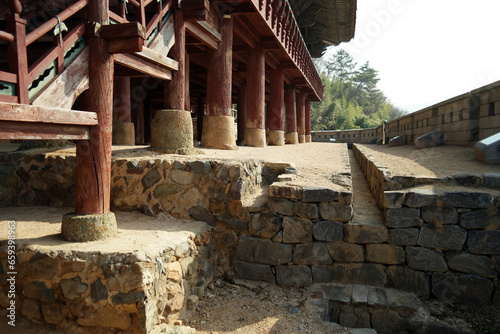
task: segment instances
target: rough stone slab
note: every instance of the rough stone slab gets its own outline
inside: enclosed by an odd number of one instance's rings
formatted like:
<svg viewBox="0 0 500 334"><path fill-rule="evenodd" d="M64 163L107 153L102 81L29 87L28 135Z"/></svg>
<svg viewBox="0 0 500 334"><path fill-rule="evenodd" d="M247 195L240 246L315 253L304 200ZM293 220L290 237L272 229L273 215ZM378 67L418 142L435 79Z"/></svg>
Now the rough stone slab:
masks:
<svg viewBox="0 0 500 334"><path fill-rule="evenodd" d="M203 221L207 223L211 226L215 226L215 225L217 221L215 217L211 214L209 210L201 206L195 206L190 208L189 208L188 212L192 218L199 221Z"/></svg>
<svg viewBox="0 0 500 334"><path fill-rule="evenodd" d="M397 312L393 310L387 309L376 309L371 312L371 324L374 330L378 333L410 333L410 324L406 318L402 316Z"/></svg>
<svg viewBox="0 0 500 334"><path fill-rule="evenodd" d="M318 219L319 217L319 209L317 204L310 203L296 202L294 206L294 214L299 217L311 219Z"/></svg>
<svg viewBox="0 0 500 334"><path fill-rule="evenodd" d="M500 230L496 230L494 231L469 231L467 241L467 247L469 251L474 254L487 254L500 255Z"/></svg>
<svg viewBox="0 0 500 334"><path fill-rule="evenodd" d="M323 242L311 242L313 243L301 244L297 245L294 249L293 256L293 263L300 265L329 265L333 263L332 257L330 255L325 243Z"/></svg>
<svg viewBox="0 0 500 334"><path fill-rule="evenodd" d="M261 281L273 283L276 283L276 280L271 268L269 265L241 262L237 262L234 267L236 273L240 278L245 279L256 281Z"/></svg>
<svg viewBox="0 0 500 334"><path fill-rule="evenodd" d="M439 206L431 205L426 207L422 208L422 218L425 222L429 223L440 224L458 224L459 215L457 209L452 207Z"/></svg>
<svg viewBox="0 0 500 334"><path fill-rule="evenodd" d="M278 265L292 262L292 245L280 244L268 240L264 240L251 237L241 236L238 243L236 254L236 258L241 261L273 265Z"/></svg>
<svg viewBox="0 0 500 334"><path fill-rule="evenodd" d="M409 208L403 207L405 208L391 209L387 209L385 212L385 223L387 227L396 228L403 228L419 226L423 223L420 217L420 209L416 208Z"/></svg>
<svg viewBox="0 0 500 334"><path fill-rule="evenodd" d="M466 252L454 252L447 252L445 256L447 262L450 269L460 272L469 274L473 274L479 276L487 278L496 278L497 274L494 263L489 257L470 254Z"/></svg>
<svg viewBox="0 0 500 334"><path fill-rule="evenodd" d="M405 194L404 192L396 191L385 191L384 194L384 208L388 209L391 208L401 208L403 203L405 199Z"/></svg>
<svg viewBox="0 0 500 334"><path fill-rule="evenodd" d="M228 201L236 200L240 200L244 198L248 188L248 182L244 180L238 180L230 183L229 188L226 195Z"/></svg>
<svg viewBox="0 0 500 334"><path fill-rule="evenodd" d="M404 138L401 136L398 136L391 138L388 143L388 147L393 147L406 145Z"/></svg>
<svg viewBox="0 0 500 334"><path fill-rule="evenodd" d="M341 325L346 327L367 328L371 326L370 319L370 314L367 309L363 308L358 308L351 305L339 305L336 307L340 307L338 322Z"/></svg>
<svg viewBox="0 0 500 334"><path fill-rule="evenodd" d="M327 283L334 282L335 277L335 273L336 273L332 267L333 266L312 266L312 270L313 282L316 283Z"/></svg>
<svg viewBox="0 0 500 334"><path fill-rule="evenodd" d="M500 226L500 209L496 208L491 209L481 210L474 210L466 212L460 214L460 226L468 230L473 229L498 229Z"/></svg>
<svg viewBox="0 0 500 334"><path fill-rule="evenodd" d="M499 164L500 162L500 153L498 149L500 145L500 132L495 134L476 143L474 147L475 159L483 162Z"/></svg>
<svg viewBox="0 0 500 334"><path fill-rule="evenodd" d="M418 241L418 245L430 248L439 248L445 250L461 250L464 244L467 237L467 232L459 226L451 226L443 225L441 226L429 224L425 225L421 228L420 235Z"/></svg>
<svg viewBox="0 0 500 334"><path fill-rule="evenodd" d="M249 231L250 235L260 238L267 239L271 239L281 230L282 226L282 218L277 214L273 212L262 212L264 213L253 214L250 219L249 226Z"/></svg>
<svg viewBox="0 0 500 334"><path fill-rule="evenodd" d="M414 144L415 142L415 149L429 148L443 145L444 143L444 133L441 131L433 131L420 136L415 139Z"/></svg>
<svg viewBox="0 0 500 334"><path fill-rule="evenodd" d="M342 241L344 234L342 225L343 224L335 221L321 221L313 223L313 235L316 240L323 241Z"/></svg>
<svg viewBox="0 0 500 334"><path fill-rule="evenodd" d="M365 262L364 249L362 245L340 242L328 242L327 247L332 257L335 261L344 262Z"/></svg>
<svg viewBox="0 0 500 334"><path fill-rule="evenodd" d="M43 302L51 303L56 302L55 292L55 288L48 288L45 282L37 281L31 281L26 284L22 289L22 293L25 297L29 298Z"/></svg>
<svg viewBox="0 0 500 334"><path fill-rule="evenodd" d="M424 273L420 271L412 270L402 266L391 266L386 268L386 272L388 276L388 284L399 290L407 291L415 294L420 297L428 298L430 294L430 277Z"/></svg>
<svg viewBox="0 0 500 334"><path fill-rule="evenodd" d="M312 234L313 224L310 220L305 218L289 217L284 217L283 222L283 243L306 243L312 241Z"/></svg>
<svg viewBox="0 0 500 334"><path fill-rule="evenodd" d="M398 245L407 246L416 245L417 243L420 231L419 228L406 228L404 229L390 229L389 232L390 239L390 243Z"/></svg>
<svg viewBox="0 0 500 334"><path fill-rule="evenodd" d="M500 173L485 173L484 175L483 173L484 182L485 186L495 188L500 188Z"/></svg>
<svg viewBox="0 0 500 334"><path fill-rule="evenodd" d="M440 201L446 206L450 206L460 208L478 209L491 207L493 199L492 195L488 193L472 192L454 191L456 192L447 192L443 193L440 197Z"/></svg>
<svg viewBox="0 0 500 334"><path fill-rule="evenodd" d="M487 304L491 299L493 291L493 283L488 279L472 275L462 275L460 274L454 275L442 273L434 273L432 277L432 293L439 299L447 303L462 303Z"/></svg>
<svg viewBox="0 0 500 334"><path fill-rule="evenodd" d="M405 205L412 208L419 208L430 205L435 203L439 197L437 191L434 189L416 189L407 193L404 202Z"/></svg>
<svg viewBox="0 0 500 334"><path fill-rule="evenodd" d="M187 166L191 169L190 170L198 174L206 174L210 173L211 169L211 165L209 161L194 161L192 162L187 162Z"/></svg>
<svg viewBox="0 0 500 334"><path fill-rule="evenodd" d="M269 198L268 201L269 210L280 214L288 216L292 216L294 213L294 203L291 201L287 199L279 198Z"/></svg>
<svg viewBox="0 0 500 334"><path fill-rule="evenodd" d="M339 201L339 192L332 189L326 188L317 187L309 186L303 186L303 193L302 202L320 202Z"/></svg>
<svg viewBox="0 0 500 334"><path fill-rule="evenodd" d="M340 194L339 203L342 204L352 204L352 193L350 192L341 192Z"/></svg>
<svg viewBox="0 0 500 334"><path fill-rule="evenodd" d="M279 285L288 286L304 286L312 284L312 275L310 266L296 265L292 265L290 266L276 266L276 275L277 281Z"/></svg>
<svg viewBox="0 0 500 334"><path fill-rule="evenodd" d="M459 174L453 175L453 178L459 185L467 187L479 187L483 181L482 177L480 176L469 173L461 173L463 174Z"/></svg>
<svg viewBox="0 0 500 334"><path fill-rule="evenodd" d="M333 220L343 222L350 222L352 215L352 207L348 204L342 204L335 202L321 202L319 208L322 219L329 220Z"/></svg>
<svg viewBox="0 0 500 334"><path fill-rule="evenodd" d="M387 281L386 272L385 274L384 266L379 264L365 263L334 263L331 267L332 281L345 284L361 284L377 286L383 286Z"/></svg>
<svg viewBox="0 0 500 334"><path fill-rule="evenodd" d="M352 243L358 243L362 244L371 243L382 243L388 241L388 232L386 227L381 225L355 224L345 224L344 229L345 241Z"/></svg>
<svg viewBox="0 0 500 334"><path fill-rule="evenodd" d="M382 244L368 244L365 246L366 252L366 261L369 262L384 264L401 264L405 262L405 253L403 248L399 246L394 245Z"/></svg>
<svg viewBox="0 0 500 334"><path fill-rule="evenodd" d="M445 272L448 268L443 256L439 252L422 247L407 246L406 251L406 256L408 264L411 269L426 271L430 271Z"/></svg>
<svg viewBox="0 0 500 334"><path fill-rule="evenodd" d="M269 197L284 198L291 199L302 200L303 193L301 187L293 186L286 186L277 184L273 184L268 187L268 193Z"/></svg>
<svg viewBox="0 0 500 334"><path fill-rule="evenodd" d="M321 286L321 290L327 299L335 302L348 303L351 301L352 291L355 285L333 284L326 284Z"/></svg>

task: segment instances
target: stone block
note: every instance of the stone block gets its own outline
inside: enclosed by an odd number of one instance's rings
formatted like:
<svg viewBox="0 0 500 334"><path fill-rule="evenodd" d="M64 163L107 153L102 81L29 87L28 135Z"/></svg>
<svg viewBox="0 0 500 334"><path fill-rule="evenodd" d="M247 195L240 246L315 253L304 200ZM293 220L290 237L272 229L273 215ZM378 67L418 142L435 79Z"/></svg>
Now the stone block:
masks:
<svg viewBox="0 0 500 334"><path fill-rule="evenodd" d="M332 270L331 274L333 278L332 281L345 284L360 284L378 286L383 286L387 281L387 277L384 269L384 265L369 263L336 263L331 266Z"/></svg>
<svg viewBox="0 0 500 334"><path fill-rule="evenodd" d="M350 222L352 215L352 207L347 204L341 204L337 202L321 202L319 208L322 219L329 220L333 220L343 222Z"/></svg>
<svg viewBox="0 0 500 334"><path fill-rule="evenodd" d="M42 319L40 308L37 301L30 299L25 299L22 304L21 311L21 313L24 317L33 321L41 321ZM9 302L8 306L10 304L10 300Z"/></svg>
<svg viewBox="0 0 500 334"><path fill-rule="evenodd" d="M493 209L473 210L468 212L460 213L460 226L468 230L473 229L496 229L500 228L500 209L495 208Z"/></svg>
<svg viewBox="0 0 500 334"><path fill-rule="evenodd" d="M145 299L145 292L143 291L138 290L134 290L127 293L120 293L111 297L112 300L115 305L127 304L139 302L143 302Z"/></svg>
<svg viewBox="0 0 500 334"><path fill-rule="evenodd" d="M90 327L94 327L115 328L124 330L129 328L132 324L131 317L127 312L118 310L111 305L108 304L101 307L93 312L87 312L81 317L77 319L77 323L81 326Z"/></svg>
<svg viewBox="0 0 500 334"><path fill-rule="evenodd" d="M397 136L392 138L391 138L388 143L388 147L393 147L406 145L406 143L403 137L401 136Z"/></svg>
<svg viewBox="0 0 500 334"><path fill-rule="evenodd" d="M237 262L234 266L236 274L241 278L256 281L261 281L273 283L276 283L276 279L270 266L268 265L259 264L242 262Z"/></svg>
<svg viewBox="0 0 500 334"><path fill-rule="evenodd" d="M406 249L406 256L409 267L412 269L424 271L430 271L445 272L448 268L445 260L441 253L434 250L429 249L422 247L408 246Z"/></svg>
<svg viewBox="0 0 500 334"><path fill-rule="evenodd" d="M273 265L278 265L292 262L292 245L280 244L267 240L258 239L253 237L241 236L238 243L236 254L236 259L241 261Z"/></svg>
<svg viewBox="0 0 500 334"><path fill-rule="evenodd" d="M306 286L312 284L312 275L310 266L297 265L283 266L276 266L276 275L277 281L279 285L288 286L295 286L293 287L302 286Z"/></svg>
<svg viewBox="0 0 500 334"><path fill-rule="evenodd" d="M484 182L485 186L495 188L500 188L500 173L485 173L484 175L483 173Z"/></svg>
<svg viewBox="0 0 500 334"><path fill-rule="evenodd" d="M391 266L386 268L386 272L388 277L388 281L389 285L399 290L407 291L415 294L420 297L424 298L428 298L430 294L430 278L425 273L418 271L412 270L402 266Z"/></svg>
<svg viewBox="0 0 500 334"><path fill-rule="evenodd" d="M161 175L155 167L154 169L152 169L143 177L141 181L143 186L145 190L148 189L154 185L162 179Z"/></svg>
<svg viewBox="0 0 500 334"><path fill-rule="evenodd" d="M312 272L313 282L316 283L329 283L334 281L335 277L335 273L336 273L332 267L333 266L312 266Z"/></svg>
<svg viewBox="0 0 500 334"><path fill-rule="evenodd" d="M43 315L43 317L47 323L52 324L60 324L64 322L65 320L61 310L61 306L58 304L47 304L43 303L41 306L41 310Z"/></svg>
<svg viewBox="0 0 500 334"><path fill-rule="evenodd" d="M368 244L365 246L366 254L366 261L371 262L383 264L401 264L405 262L405 253L403 248L399 246L394 245L382 244Z"/></svg>
<svg viewBox="0 0 500 334"><path fill-rule="evenodd" d="M482 177L480 176L469 173L461 173L463 174L459 174L453 175L454 180L460 185L462 186L469 187L479 187L483 181Z"/></svg>
<svg viewBox="0 0 500 334"><path fill-rule="evenodd" d="M422 218L426 223L443 224L457 224L459 217L458 211L453 207L438 206L434 205L431 205L426 207L422 208Z"/></svg>
<svg viewBox="0 0 500 334"><path fill-rule="evenodd" d="M178 186L174 184L160 183L155 189L153 193L154 198L159 199L165 196L176 194L181 191L180 190L179 186Z"/></svg>
<svg viewBox="0 0 500 334"><path fill-rule="evenodd" d="M297 202L294 206L294 214L299 217L311 219L315 219L319 218L319 212L318 205L316 204L310 203Z"/></svg>
<svg viewBox="0 0 500 334"><path fill-rule="evenodd" d="M409 208L403 207L405 208L391 209L387 209L385 212L385 226L393 228L403 228L419 226L423 223L420 217L420 209L416 208Z"/></svg>
<svg viewBox="0 0 500 334"><path fill-rule="evenodd" d="M194 173L176 169L172 169L169 174L170 179L174 182L181 185L187 185L192 184L193 176L193 174Z"/></svg>
<svg viewBox="0 0 500 334"><path fill-rule="evenodd" d="M100 278L97 278L91 285L91 294L93 302L95 303L101 300L106 300L108 297L108 291L106 287L102 282Z"/></svg>
<svg viewBox="0 0 500 334"><path fill-rule="evenodd" d="M366 308L353 306L354 305L340 305L340 309L339 320L338 322L341 326L359 328L370 328L371 326L370 318L370 314Z"/></svg>
<svg viewBox="0 0 500 334"><path fill-rule="evenodd" d="M215 225L217 221L215 217L211 214L209 210L201 206L195 206L190 208L189 208L188 212L192 218L199 221L203 221L210 225L211 226L215 226Z"/></svg>
<svg viewBox="0 0 500 334"><path fill-rule="evenodd" d="M334 302L347 303L351 303L351 297L353 294L353 289L360 286L354 285L346 284L348 285L340 284L329 284L327 285L320 285L321 292L325 298L329 300Z"/></svg>
<svg viewBox="0 0 500 334"><path fill-rule="evenodd" d="M342 204L352 204L352 193L350 192L341 192L340 194L339 203Z"/></svg>
<svg viewBox="0 0 500 334"><path fill-rule="evenodd" d="M211 165L209 161L193 161L191 162L187 162L187 166L188 166L190 170L198 174L206 174L210 173L211 169Z"/></svg>
<svg viewBox="0 0 500 334"><path fill-rule="evenodd" d="M287 199L279 198L269 198L268 201L269 210L283 215L292 216L294 213L294 203L291 201Z"/></svg>
<svg viewBox="0 0 500 334"><path fill-rule="evenodd" d="M327 247L329 251L331 256L335 261L344 262L365 262L364 250L364 246L350 243L338 242L328 242Z"/></svg>
<svg viewBox="0 0 500 334"><path fill-rule="evenodd" d="M500 145L500 132L495 134L476 143L474 147L475 157L476 160L489 163L493 163L497 164L500 163L500 151L498 148Z"/></svg>
<svg viewBox="0 0 500 334"><path fill-rule="evenodd" d="M439 248L445 250L461 250L464 244L467 237L467 232L459 226L437 225L429 224L428 225L424 225L421 229L419 238L417 243L418 245L430 248Z"/></svg>
<svg viewBox="0 0 500 334"><path fill-rule="evenodd" d="M379 333L410 333L410 325L407 319L400 315L396 311L388 309L376 309L371 311L371 327Z"/></svg>
<svg viewBox="0 0 500 334"><path fill-rule="evenodd" d="M450 206L458 208L464 208L475 209L488 208L492 206L493 196L488 193L472 192L456 191L451 192L447 192L443 193L440 197L440 201L446 206Z"/></svg>
<svg viewBox="0 0 500 334"><path fill-rule="evenodd" d="M485 254L500 255L500 233L499 229L494 231L469 231L467 241L467 247L470 253L477 254Z"/></svg>
<svg viewBox="0 0 500 334"><path fill-rule="evenodd" d="M344 234L343 230L342 223L334 221L321 221L313 224L313 235L316 240L323 241L342 241Z"/></svg>
<svg viewBox="0 0 500 334"><path fill-rule="evenodd" d="M429 148L443 145L444 143L444 133L442 130L438 129L437 130L427 133L416 138L414 142L415 144L415 149Z"/></svg>
<svg viewBox="0 0 500 334"><path fill-rule="evenodd" d="M303 186L303 193L302 202L320 202L339 201L339 192L332 189L319 187L307 186Z"/></svg>
<svg viewBox="0 0 500 334"><path fill-rule="evenodd" d="M358 243L362 244L371 243L382 243L388 241L388 232L386 227L381 225L355 224L352 223L344 225L344 229L345 241L351 243Z"/></svg>
<svg viewBox="0 0 500 334"><path fill-rule="evenodd" d="M310 220L305 218L289 217L284 217L283 222L283 243L306 243L312 241L312 232L313 224Z"/></svg>
<svg viewBox="0 0 500 334"><path fill-rule="evenodd" d="M23 287L22 292L25 297L44 302L56 302L55 296L55 292L54 288L48 288L44 282L36 281L29 282Z"/></svg>
<svg viewBox="0 0 500 334"><path fill-rule="evenodd" d="M248 185L247 181L243 180L236 180L238 181L231 182L229 186L229 188L226 195L228 200L229 201L236 200L240 200L244 198L247 191Z"/></svg>
<svg viewBox="0 0 500 334"><path fill-rule="evenodd" d="M416 189L407 193L404 202L405 205L412 208L419 208L427 206L433 204L437 201L438 197L438 192L434 189Z"/></svg>
<svg viewBox="0 0 500 334"><path fill-rule="evenodd" d="M333 263L332 257L330 255L325 243L323 242L311 242L313 243L301 244L295 246L293 254L293 263L300 265L329 265Z"/></svg>
<svg viewBox="0 0 500 334"><path fill-rule="evenodd" d="M417 243L420 231L418 228L406 228L402 229L390 229L389 231L390 243L398 245L407 246L416 245Z"/></svg>
<svg viewBox="0 0 500 334"><path fill-rule="evenodd" d="M393 208L401 208L403 203L405 199L405 194L404 192L396 191L385 191L384 194L384 208L388 209Z"/></svg>
<svg viewBox="0 0 500 334"><path fill-rule="evenodd" d="M497 274L494 263L489 257L470 254L466 252L459 252L453 251L451 252L447 252L445 256L449 268L452 270L464 273L471 274L487 278L496 278Z"/></svg>
<svg viewBox="0 0 500 334"><path fill-rule="evenodd" d="M302 188L297 186L288 186L276 184L273 184L268 187L268 193L269 197L282 198L301 200L302 198Z"/></svg>
<svg viewBox="0 0 500 334"><path fill-rule="evenodd" d="M282 218L277 214L273 212L265 212L261 213L253 214L250 219L249 226L249 231L250 235L260 238L267 239L271 239L281 230L282 226Z"/></svg>
<svg viewBox="0 0 500 334"><path fill-rule="evenodd" d="M459 274L455 275L442 273L434 273L432 277L432 294L442 301L448 303L462 303L485 304L489 303L491 299L493 291L493 283L488 279L472 275L465 275Z"/></svg>

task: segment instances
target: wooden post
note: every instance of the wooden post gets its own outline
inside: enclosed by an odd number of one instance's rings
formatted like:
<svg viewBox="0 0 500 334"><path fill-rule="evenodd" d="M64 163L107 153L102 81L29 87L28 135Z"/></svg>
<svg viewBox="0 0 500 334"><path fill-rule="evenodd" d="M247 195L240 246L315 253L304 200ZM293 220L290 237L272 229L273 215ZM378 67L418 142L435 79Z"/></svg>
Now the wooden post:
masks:
<svg viewBox="0 0 500 334"><path fill-rule="evenodd" d="M26 45L26 20L20 18L20 14L22 11L22 6L19 0L10 0L9 5L12 15L6 20L8 25L8 31L14 35L15 40L13 43L9 43L8 51L9 71L16 73L18 77L18 81L16 86L16 90L19 101L18 102L22 104L29 104L28 87L29 86L28 79L28 67Z"/></svg>
<svg viewBox="0 0 500 334"><path fill-rule="evenodd" d="M276 145L280 146L285 144L284 131L284 71L278 68L271 71L270 86L271 93L268 108L268 116L269 138L269 145Z"/></svg>
<svg viewBox="0 0 500 334"><path fill-rule="evenodd" d="M265 118L265 63L264 50L261 43L259 42L255 44L255 48L250 48L248 52L247 71L247 128L245 132L245 145L257 147L266 147Z"/></svg>
<svg viewBox="0 0 500 334"><path fill-rule="evenodd" d="M303 93L299 93L298 92L296 101L297 127L298 137L299 143L305 143L305 96Z"/></svg>
<svg viewBox="0 0 500 334"><path fill-rule="evenodd" d="M173 72L171 81L170 82L170 108L172 109L185 110L185 82L186 84L185 71L186 68L185 63L186 58L185 45L185 23L183 17L182 11L177 7L174 11L174 20L175 44L171 51L173 56L178 62L178 71Z"/></svg>
<svg viewBox="0 0 500 334"><path fill-rule="evenodd" d="M238 88L237 95L237 109L238 115L237 119L238 125L238 138L237 142L240 146L244 145L244 141L246 128L247 112L247 90L246 83L244 83Z"/></svg>
<svg viewBox="0 0 500 334"><path fill-rule="evenodd" d="M64 239L74 241L86 241L106 238L118 234L114 214L110 212L111 147L112 141L113 79L114 67L112 57L107 51L107 41L97 36L89 36L88 40L89 50L89 88L86 94L86 108L97 113L98 125L91 128L91 141L81 141L77 143L76 156L76 178L75 182L76 200L76 214L64 215L62 223L62 235ZM108 12L109 8L109 0L90 0L88 7L90 24L109 24Z"/></svg>
<svg viewBox="0 0 500 334"><path fill-rule="evenodd" d="M198 96L197 109L197 141L201 141L203 130L203 124L205 113L205 98L201 96L199 98Z"/></svg>
<svg viewBox="0 0 500 334"><path fill-rule="evenodd" d="M202 146L206 147L222 149L237 149L234 126L234 118L232 114L232 55L233 33L233 19L231 15L231 18L224 18L221 22L221 41L216 51L209 51L209 66L207 70L207 114L204 119L203 123Z"/></svg>
<svg viewBox="0 0 500 334"><path fill-rule="evenodd" d="M309 97L306 97L305 102L305 143L310 142L312 141L311 134L311 101Z"/></svg>
<svg viewBox="0 0 500 334"><path fill-rule="evenodd" d="M296 86L287 86L285 89L285 96L286 118L286 129L285 140L286 144L297 144L298 142L297 124L296 105Z"/></svg>

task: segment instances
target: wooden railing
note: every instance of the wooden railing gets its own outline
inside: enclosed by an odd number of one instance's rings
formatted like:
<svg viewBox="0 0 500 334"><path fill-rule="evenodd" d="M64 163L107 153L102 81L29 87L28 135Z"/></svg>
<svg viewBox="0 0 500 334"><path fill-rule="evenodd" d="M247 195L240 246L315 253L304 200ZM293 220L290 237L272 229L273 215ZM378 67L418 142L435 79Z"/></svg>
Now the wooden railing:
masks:
<svg viewBox="0 0 500 334"><path fill-rule="evenodd" d="M321 99L323 94L323 85L313 63L312 58L308 50L297 23L290 5L287 0L251 0L254 6L259 12L268 25L270 29L274 32L275 36L287 52L291 60L301 72L307 83L312 89L318 99Z"/></svg>

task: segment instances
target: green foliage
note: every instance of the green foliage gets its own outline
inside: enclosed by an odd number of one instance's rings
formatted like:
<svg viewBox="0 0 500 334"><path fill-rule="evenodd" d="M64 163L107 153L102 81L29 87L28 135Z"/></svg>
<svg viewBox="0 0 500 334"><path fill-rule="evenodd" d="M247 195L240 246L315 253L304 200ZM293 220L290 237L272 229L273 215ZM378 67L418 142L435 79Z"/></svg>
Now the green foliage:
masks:
<svg viewBox="0 0 500 334"><path fill-rule="evenodd" d="M390 120L401 116L406 113L388 102L386 96L376 87L379 81L378 72L370 66L368 61L356 70L357 65L353 58L347 51L341 49L328 60L316 60L316 65L324 85L323 101L312 104L311 117L311 127L313 131L330 130L338 130L377 127L386 119Z"/></svg>

